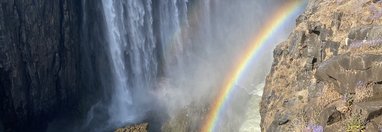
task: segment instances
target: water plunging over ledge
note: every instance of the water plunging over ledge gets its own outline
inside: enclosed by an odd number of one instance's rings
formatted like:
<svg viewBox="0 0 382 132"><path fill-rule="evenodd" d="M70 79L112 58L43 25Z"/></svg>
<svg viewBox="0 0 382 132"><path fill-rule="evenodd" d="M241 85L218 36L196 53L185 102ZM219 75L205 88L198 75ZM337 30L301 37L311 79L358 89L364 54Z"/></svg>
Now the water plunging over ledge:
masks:
<svg viewBox="0 0 382 132"><path fill-rule="evenodd" d="M148 0L144 1L126 0L102 0L109 59L112 78L111 86L105 89L113 90L109 104L99 104L107 109L107 123L110 128L147 121L153 118L165 118L167 126L171 126L171 120L178 120L179 114L186 110L187 117L184 121L189 122L192 130L198 130L209 104L222 85L224 80L235 64L256 33L262 28L267 17L264 13L265 9L272 10L277 8L279 3L271 1L264 2L223 0L219 1L207 0L166 0L154 1ZM229 112L224 114L223 118L236 123L224 122L229 130L238 130L245 119L243 112L247 111L247 107L257 107L253 101L259 102L259 98L251 99L253 90L259 90L255 93L261 93L261 88L254 88L262 82L271 64L272 47L286 37L287 31L281 33L266 50L262 51L263 56L254 67L262 67L247 71L252 74L238 85L244 87L235 96L235 108L229 108ZM251 122L261 120L250 118ZM256 112L246 112L250 114L259 114ZM194 114L198 117L187 116ZM256 118L260 116L249 116ZM193 114L188 113L193 110Z"/></svg>

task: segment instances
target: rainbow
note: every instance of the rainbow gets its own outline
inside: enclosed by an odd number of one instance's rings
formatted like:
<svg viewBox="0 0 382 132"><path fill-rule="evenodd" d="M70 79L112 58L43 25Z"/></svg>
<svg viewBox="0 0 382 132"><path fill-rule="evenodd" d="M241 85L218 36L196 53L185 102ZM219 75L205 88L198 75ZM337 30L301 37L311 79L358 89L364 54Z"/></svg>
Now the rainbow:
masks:
<svg viewBox="0 0 382 132"><path fill-rule="evenodd" d="M296 14L300 12L301 7L305 3L301 0L288 0L285 4L280 7L268 21L268 22L264 27L249 44L249 46L237 64L238 64L231 73L227 74L229 75L222 87L216 98L210 107L207 117L203 123L201 129L202 132L212 132L216 129L220 116L223 112L223 111L227 106L231 96L237 88L235 86L240 79L248 68L250 68L251 62L255 60L256 56L259 56L261 50L272 37L279 31L283 29L286 20L292 16L298 15Z"/></svg>

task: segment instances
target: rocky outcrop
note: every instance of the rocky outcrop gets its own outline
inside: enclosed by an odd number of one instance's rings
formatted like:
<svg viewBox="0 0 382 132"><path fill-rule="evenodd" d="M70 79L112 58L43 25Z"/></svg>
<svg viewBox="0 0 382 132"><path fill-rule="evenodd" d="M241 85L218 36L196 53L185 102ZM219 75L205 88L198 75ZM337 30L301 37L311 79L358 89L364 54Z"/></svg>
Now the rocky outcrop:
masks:
<svg viewBox="0 0 382 132"><path fill-rule="evenodd" d="M126 128L119 128L114 131L117 132L148 132L148 123L142 123L144 124L140 124L124 127Z"/></svg>
<svg viewBox="0 0 382 132"><path fill-rule="evenodd" d="M262 121L261 126L263 131L379 131L382 127L381 121L382 81L382 40L382 21L381 17L382 7L382 3L378 1L366 0L339 0L335 1L315 0L310 0L306 10L297 20L297 24L295 29L291 34L288 40L278 45L274 51L274 61L271 72L266 79L266 84L261 104L261 111Z"/></svg>
<svg viewBox="0 0 382 132"><path fill-rule="evenodd" d="M42 131L47 127L47 122L63 113L70 111L75 111L77 102L80 98L80 61L80 48L81 12L81 1L77 0L2 0L0 3L0 112L0 117L3 122L6 131Z"/></svg>
<svg viewBox="0 0 382 132"><path fill-rule="evenodd" d="M316 78L320 80L334 84L337 87L333 87L341 94L346 94L355 93L355 89L361 85L368 83L378 83L382 81L382 55L367 54L351 55L349 53L334 57L328 60L321 64L317 70L316 74Z"/></svg>

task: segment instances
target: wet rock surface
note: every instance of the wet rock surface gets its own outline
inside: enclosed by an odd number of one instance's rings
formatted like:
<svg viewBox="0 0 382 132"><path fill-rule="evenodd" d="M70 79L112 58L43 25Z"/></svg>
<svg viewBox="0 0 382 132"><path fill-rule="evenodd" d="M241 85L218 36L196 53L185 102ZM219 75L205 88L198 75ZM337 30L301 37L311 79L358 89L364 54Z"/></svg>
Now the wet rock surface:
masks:
<svg viewBox="0 0 382 132"><path fill-rule="evenodd" d="M271 72L266 79L266 84L261 104L261 111L262 121L261 126L263 131L306 131L317 129L328 131L379 131L382 127L381 121L382 117L381 104L382 98L381 94L382 70L382 51L381 44L382 32L381 28L382 24L382 19L375 14L374 6L379 10L382 6L380 2L367 0L327 1L323 0L310 0L306 11L297 20L297 24L295 29L291 34L288 40L278 45L274 51L274 61ZM285 119L280 115L280 111L288 111L288 122L281 126L278 121ZM298 98L298 100L290 101L294 98Z"/></svg>
<svg viewBox="0 0 382 132"><path fill-rule="evenodd" d="M105 63L105 53L102 49L101 43L103 42L100 31L102 17L96 16L98 8L96 8L97 2L88 1L87 6L82 6L82 0L3 0L0 3L0 119L6 132L31 131L46 131L49 122L56 119L71 116L78 117L86 112L89 106L81 104L89 94L97 95L100 85L95 77L97 71L106 71L96 66L105 66L97 63ZM92 12L87 14L85 18L83 12ZM82 30L82 28L90 29L88 31ZM88 105L92 104L87 101Z"/></svg>
<svg viewBox="0 0 382 132"><path fill-rule="evenodd" d="M0 101L0 116L4 124L6 131L22 131L22 129L36 131L43 130L47 124L46 122L57 116L57 112L61 112L69 110L65 108L75 105L74 100L78 99L79 88L80 84L79 79L79 66L79 53L80 36L81 5L81 1L71 0L54 0L50 1L42 0L33 1L25 0L2 0L0 3Z"/></svg>

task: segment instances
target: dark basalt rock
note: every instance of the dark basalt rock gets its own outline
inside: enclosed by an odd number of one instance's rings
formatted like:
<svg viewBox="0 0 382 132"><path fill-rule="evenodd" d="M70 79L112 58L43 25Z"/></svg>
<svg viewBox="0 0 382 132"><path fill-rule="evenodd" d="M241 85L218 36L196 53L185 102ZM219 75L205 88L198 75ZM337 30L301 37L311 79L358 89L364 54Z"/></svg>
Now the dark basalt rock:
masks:
<svg viewBox="0 0 382 132"><path fill-rule="evenodd" d="M348 36L347 44L351 47L359 47L362 45L370 46L374 46L382 44L382 39L381 41L382 35L382 26L378 26L370 25L368 26L364 26L353 28L350 32Z"/></svg>
<svg viewBox="0 0 382 132"><path fill-rule="evenodd" d="M288 116L286 115L282 116L279 120L278 118L278 125L283 125L289 122Z"/></svg>
<svg viewBox="0 0 382 132"><path fill-rule="evenodd" d="M344 119L344 114L343 114L338 111L337 111L335 106L330 106L332 107L329 107L323 110L320 114L320 119L319 121L322 126L325 127L328 125L331 125Z"/></svg>
<svg viewBox="0 0 382 132"><path fill-rule="evenodd" d="M326 41L327 37L331 36L333 34L332 30L327 29L327 28L320 23L314 22L308 22L308 27L309 33L314 34L318 36L319 36L319 40L322 41Z"/></svg>
<svg viewBox="0 0 382 132"><path fill-rule="evenodd" d="M66 113L63 111L73 111L74 107L79 100L80 78L80 39L81 5L81 1L77 0L2 0L0 3L0 112L0 117L3 122L6 131L44 131L48 121L58 116L58 113Z"/></svg>
<svg viewBox="0 0 382 132"><path fill-rule="evenodd" d="M372 26L365 26L363 27L357 27L351 30L348 36L349 39L358 40L362 40L367 39L368 32L370 32L370 30L374 27Z"/></svg>
<svg viewBox="0 0 382 132"><path fill-rule="evenodd" d="M374 83L382 81L382 55L366 54L356 55L344 54L332 58L322 63L319 67L316 73L316 77L320 80L332 83L336 85L336 89L339 93L343 94L348 93L353 93L356 87L358 82L367 83L374 82Z"/></svg>
<svg viewBox="0 0 382 132"><path fill-rule="evenodd" d="M0 130L1 132L5 131L4 128L2 121L0 119Z"/></svg>
<svg viewBox="0 0 382 132"><path fill-rule="evenodd" d="M381 0L372 0L373 3L376 3L380 1Z"/></svg>
<svg viewBox="0 0 382 132"><path fill-rule="evenodd" d="M276 113L276 114L273 121L269 127L268 126L267 131L272 131L270 132L276 131L280 131L283 126L289 123L291 123L290 120L291 120L289 116L290 113L285 111L283 112Z"/></svg>
<svg viewBox="0 0 382 132"><path fill-rule="evenodd" d="M365 122L373 119L382 115L382 101L368 101L370 102L365 102L354 104L353 109L353 114L356 115L360 116L360 119Z"/></svg>

